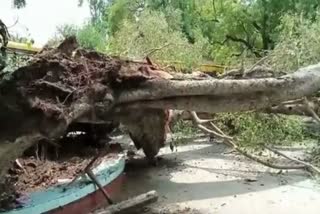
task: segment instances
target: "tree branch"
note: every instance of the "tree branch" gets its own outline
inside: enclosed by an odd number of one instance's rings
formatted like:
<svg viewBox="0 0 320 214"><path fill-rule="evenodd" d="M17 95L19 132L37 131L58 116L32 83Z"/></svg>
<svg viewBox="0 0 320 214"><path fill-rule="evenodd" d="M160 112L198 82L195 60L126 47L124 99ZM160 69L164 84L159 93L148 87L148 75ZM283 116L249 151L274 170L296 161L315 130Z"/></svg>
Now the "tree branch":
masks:
<svg viewBox="0 0 320 214"><path fill-rule="evenodd" d="M288 156L278 151L267 146L263 146L267 149L273 152L278 155L279 155L296 163L298 163L298 165L279 165L271 163L267 161L265 161L249 153L241 148L232 140L233 138L227 135L221 130L217 127L211 122L209 123L219 132L215 135L218 137L222 137L224 140L223 142L229 146L230 146L241 154L248 158L268 167L278 169L283 169L287 170L294 169L303 169L307 170L311 172L315 172L320 174L320 169L313 165L309 163L304 162ZM211 135L217 133L209 129L204 129L200 127L199 122L200 120L195 112L191 112L191 116L195 125L199 128L206 133L208 133Z"/></svg>
<svg viewBox="0 0 320 214"><path fill-rule="evenodd" d="M254 46L249 42L245 40L244 39L229 35L226 35L226 39L228 40L232 40L230 41L241 43L246 46L246 48L252 52L254 54L256 55L254 56L261 58L259 57L263 57L262 56L259 52L255 50Z"/></svg>
<svg viewBox="0 0 320 214"><path fill-rule="evenodd" d="M317 173L320 174L320 169L317 167L311 164L304 161L302 161L292 157L290 157L279 151L275 150L276 149L269 147L271 146L264 145L265 148L280 156L281 156L289 160L298 164L300 164L304 166L308 171L312 172L312 171Z"/></svg>
<svg viewBox="0 0 320 214"><path fill-rule="evenodd" d="M166 44L160 47L151 49L152 50L148 50L144 55L145 57L143 58L148 58L149 57L156 52L161 50L169 46L171 43L166 43Z"/></svg>
<svg viewBox="0 0 320 214"><path fill-rule="evenodd" d="M158 79L146 81L141 88L126 90L121 91L115 99L118 105L139 102L139 105L144 105L152 107L167 108L165 107L173 108L176 106L180 109L190 110L190 106L199 107L199 102L205 106L199 108L211 112L216 112L217 107L213 106L208 108L208 104L226 105L226 101L230 100L233 105L243 105L242 110L249 110L255 108L265 108L273 104L277 104L284 101L296 99L314 93L320 89L320 64L303 68L292 74L286 75L279 78L267 78L239 80L200 80L190 81L164 80ZM225 106L227 112L229 106ZM155 102L146 102L151 100Z"/></svg>

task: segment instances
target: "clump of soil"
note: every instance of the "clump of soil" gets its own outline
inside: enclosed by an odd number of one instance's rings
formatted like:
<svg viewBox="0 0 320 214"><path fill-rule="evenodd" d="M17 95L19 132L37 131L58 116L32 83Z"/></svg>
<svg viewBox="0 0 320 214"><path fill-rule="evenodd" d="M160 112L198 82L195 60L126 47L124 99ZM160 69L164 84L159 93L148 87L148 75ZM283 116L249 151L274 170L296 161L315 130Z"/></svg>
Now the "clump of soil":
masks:
<svg viewBox="0 0 320 214"><path fill-rule="evenodd" d="M0 197L0 209L10 209L21 205L18 199L31 192L39 191L58 184L63 180L72 180L84 170L91 160L103 151L106 151L95 163L92 168L96 166L103 160L116 158L118 153L123 151L119 143L110 144L107 134L116 128L117 124L110 124L102 126L97 126L85 124L75 124L69 127L72 132L68 133L57 142L48 142L44 141L39 143L25 152L22 157L16 160L8 172L6 176L7 185L11 187L6 191L6 195ZM80 134L74 134L80 131Z"/></svg>
<svg viewBox="0 0 320 214"><path fill-rule="evenodd" d="M33 157L24 157L18 160L21 164L22 168L16 166L11 168L8 175L10 179L14 184L15 190L20 194L25 194L36 191L42 190L57 184L59 180L64 179L72 179L82 172L84 168L88 165L92 157L74 157L68 160L56 160L58 161L46 160L47 161L38 160ZM104 159L108 158L112 158L115 156L113 154L109 154L102 158Z"/></svg>

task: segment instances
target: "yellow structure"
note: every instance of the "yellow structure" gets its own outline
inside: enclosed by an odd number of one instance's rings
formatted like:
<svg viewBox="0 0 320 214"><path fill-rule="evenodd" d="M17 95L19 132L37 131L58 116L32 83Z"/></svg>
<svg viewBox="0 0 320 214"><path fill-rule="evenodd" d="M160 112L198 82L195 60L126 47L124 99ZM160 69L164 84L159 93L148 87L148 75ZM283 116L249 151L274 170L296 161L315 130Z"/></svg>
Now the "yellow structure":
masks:
<svg viewBox="0 0 320 214"><path fill-rule="evenodd" d="M211 64L203 64L201 65L200 65L198 69L202 72L207 73L217 73L222 74L227 68L228 67L219 65Z"/></svg>
<svg viewBox="0 0 320 214"><path fill-rule="evenodd" d="M39 52L41 49L41 47L37 47L32 44L31 42L27 43L21 43L10 41L9 40L7 47L7 48L9 51L18 52L28 53L31 54Z"/></svg>
<svg viewBox="0 0 320 214"><path fill-rule="evenodd" d="M31 42L29 43L21 43L10 41L9 40L7 47L8 50L14 52L20 52L30 54L34 54L40 51L43 48L34 46ZM201 64L203 65L199 65L197 69L196 67L196 70L206 73L218 73L220 74L224 72L227 68L226 66L217 65L213 64ZM173 66L178 70L181 70L186 67L183 63L175 61L173 62L161 62L161 64L163 64Z"/></svg>
<svg viewBox="0 0 320 214"><path fill-rule="evenodd" d="M222 74L228 67L220 65L212 64L208 63L206 64L202 64L196 67L195 70L200 71L206 73L217 73ZM176 69L174 70L180 71L186 68L186 65L181 62L177 61L165 61L161 62L158 62L161 64L169 67L173 67Z"/></svg>

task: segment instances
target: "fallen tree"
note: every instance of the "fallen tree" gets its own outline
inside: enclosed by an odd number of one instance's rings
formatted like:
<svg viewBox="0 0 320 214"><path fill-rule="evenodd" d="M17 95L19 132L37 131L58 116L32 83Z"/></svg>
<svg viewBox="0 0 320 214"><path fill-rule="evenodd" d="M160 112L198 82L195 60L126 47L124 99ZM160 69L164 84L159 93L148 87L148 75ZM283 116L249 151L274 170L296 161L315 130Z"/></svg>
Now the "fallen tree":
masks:
<svg viewBox="0 0 320 214"><path fill-rule="evenodd" d="M79 49L75 38L71 37L65 40L57 49L44 50L33 58L28 65L13 72L8 80L3 79L0 84L0 180L3 178L11 162L21 155L27 148L38 142L40 138L49 141L54 141L65 134L67 130L75 124L90 124L94 125L107 123L124 124L138 149L142 148L149 160L153 160L160 148L164 146L170 120L170 109L215 113L273 109L283 102L300 98L317 92L320 87L320 64L302 68L294 73L277 77L242 79L191 78L187 80L163 70L148 60L144 62L132 61L104 55L96 52Z"/></svg>

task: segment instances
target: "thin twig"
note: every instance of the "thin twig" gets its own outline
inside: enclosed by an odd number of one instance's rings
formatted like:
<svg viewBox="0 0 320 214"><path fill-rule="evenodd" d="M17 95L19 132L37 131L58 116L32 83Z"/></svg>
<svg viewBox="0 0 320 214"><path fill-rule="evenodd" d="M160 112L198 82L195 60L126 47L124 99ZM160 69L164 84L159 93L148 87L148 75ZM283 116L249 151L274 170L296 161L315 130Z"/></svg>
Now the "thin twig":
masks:
<svg viewBox="0 0 320 214"><path fill-rule="evenodd" d="M172 43L166 43L166 44L160 47L156 48L154 48L150 50L145 54L144 53L145 57L144 58L150 57L150 56L156 52L161 50L165 48L171 44Z"/></svg>
<svg viewBox="0 0 320 214"><path fill-rule="evenodd" d="M300 99L291 100L283 102L279 105L281 105L296 104L302 103L301 102L305 99L298 98Z"/></svg>
<svg viewBox="0 0 320 214"><path fill-rule="evenodd" d="M262 160L261 159L250 154L244 150L240 148L233 142L228 142L232 145L233 145L234 149L246 157L255 161L261 164L271 168L278 169L288 170L299 169L304 169L307 167L300 165L279 165L275 164Z"/></svg>
<svg viewBox="0 0 320 214"><path fill-rule="evenodd" d="M275 148L272 148L266 145L263 146L268 150L272 151L274 153L287 159L297 163L305 166L307 170L312 171L314 171L320 174L320 169L317 167L311 164L306 162L293 157L290 157L283 153L274 149Z"/></svg>
<svg viewBox="0 0 320 214"><path fill-rule="evenodd" d="M212 130L211 130L200 124L197 124L197 127L203 131L215 136L225 139L231 139L233 138L229 138L229 137L218 133Z"/></svg>
<svg viewBox="0 0 320 214"><path fill-rule="evenodd" d="M263 57L256 62L251 68L244 72L244 76L245 76L251 73L255 68L256 67L266 60L269 56L268 54L267 56Z"/></svg>
<svg viewBox="0 0 320 214"><path fill-rule="evenodd" d="M86 174L88 170L89 169L91 168L93 164L97 161L100 156L100 153L93 158L92 159L89 163L84 169L85 170L81 170L83 171L77 175L68 185L69 186L73 184L78 178Z"/></svg>
<svg viewBox="0 0 320 214"><path fill-rule="evenodd" d="M43 85L53 89L55 89L64 93L69 94L73 92L74 90L73 88L73 90L66 88L65 88L62 86L60 86L55 83L43 80L40 80L34 83L37 85Z"/></svg>
<svg viewBox="0 0 320 214"><path fill-rule="evenodd" d="M191 117L195 125L200 129L205 132L210 134L211 135L219 137L225 139L223 138L231 139L233 138L229 138L229 137L222 134L220 134L213 130L211 130L203 125L201 124L207 123L212 121L214 120L203 120L198 117L196 113L197 112L189 112L191 115Z"/></svg>
<svg viewBox="0 0 320 214"><path fill-rule="evenodd" d="M73 95L76 90L77 89L74 90L66 96L66 97L62 103L62 105L64 105L68 99L69 99L71 95Z"/></svg>
<svg viewBox="0 0 320 214"><path fill-rule="evenodd" d="M197 124L202 124L210 122L213 122L214 120L215 119L206 120L200 119L196 113L196 112L191 111L190 113L192 117L195 121Z"/></svg>
<svg viewBox="0 0 320 214"><path fill-rule="evenodd" d="M220 129L212 122L210 122L210 124L214 129L220 133L225 133ZM226 136L225 134L225 137L232 139L234 139L230 136Z"/></svg>

